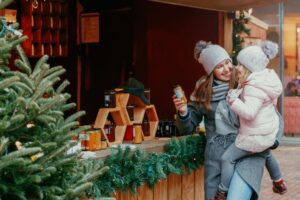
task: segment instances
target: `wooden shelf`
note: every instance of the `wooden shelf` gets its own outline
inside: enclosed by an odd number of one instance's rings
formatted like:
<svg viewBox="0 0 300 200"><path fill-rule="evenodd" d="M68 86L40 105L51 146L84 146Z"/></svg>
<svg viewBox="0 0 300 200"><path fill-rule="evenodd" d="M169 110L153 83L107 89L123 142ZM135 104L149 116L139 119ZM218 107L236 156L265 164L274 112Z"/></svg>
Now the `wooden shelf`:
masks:
<svg viewBox="0 0 300 200"><path fill-rule="evenodd" d="M118 107L114 108L100 108L94 125L95 128L100 128L102 132L105 133L105 131L104 128L108 117L110 113L112 117L115 124L116 124L115 131L115 141L110 143L108 137L104 134L104 136L109 146L113 144L121 144L123 140L127 125L125 121L121 112L121 109Z"/></svg>
<svg viewBox="0 0 300 200"><path fill-rule="evenodd" d="M26 0L21 0L22 4L21 17L21 27L23 31L24 35L28 35L28 39L22 43L24 49L26 54L30 57L35 57L40 56L46 54L52 57L66 57L68 54L68 19L65 15L68 11L68 4L66 1L56 0L42 1L38 1L38 8L33 8L31 3Z"/></svg>
<svg viewBox="0 0 300 200"><path fill-rule="evenodd" d="M150 135L148 136L144 136L144 140L151 140L155 138L155 137L159 122L159 119L154 105L147 105L146 108L145 112L149 122L149 127L150 131L149 129Z"/></svg>
<svg viewBox="0 0 300 200"><path fill-rule="evenodd" d="M156 133L158 126L159 121L156 110L154 105L145 105L142 100L138 97L127 93L116 93L116 108L100 108L98 112L94 127L102 129L104 133L104 127L107 121L108 116L111 114L113 120L116 125L115 134L115 142L111 142L106 138L110 147L113 144L121 144L123 141L124 135L127 127L136 124L142 124L145 117L146 116L148 120L149 124L149 135L145 136L143 133L143 140L151 140L155 138ZM130 119L127 109L127 105L134 105L133 112L133 120Z"/></svg>

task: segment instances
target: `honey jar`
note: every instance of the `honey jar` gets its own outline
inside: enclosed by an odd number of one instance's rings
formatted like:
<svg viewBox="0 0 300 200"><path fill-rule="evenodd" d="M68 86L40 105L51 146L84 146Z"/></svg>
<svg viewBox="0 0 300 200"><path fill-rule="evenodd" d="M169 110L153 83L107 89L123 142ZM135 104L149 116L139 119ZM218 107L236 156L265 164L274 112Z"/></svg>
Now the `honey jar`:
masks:
<svg viewBox="0 0 300 200"><path fill-rule="evenodd" d="M143 138L141 137L143 137L142 133L143 135L142 130L142 126L139 124L135 124L133 127L133 142L134 144L138 144L142 143Z"/></svg>
<svg viewBox="0 0 300 200"><path fill-rule="evenodd" d="M100 129L92 129L88 130L86 134L88 135L89 139L87 142L86 149L90 151L93 151L101 149L101 134Z"/></svg>

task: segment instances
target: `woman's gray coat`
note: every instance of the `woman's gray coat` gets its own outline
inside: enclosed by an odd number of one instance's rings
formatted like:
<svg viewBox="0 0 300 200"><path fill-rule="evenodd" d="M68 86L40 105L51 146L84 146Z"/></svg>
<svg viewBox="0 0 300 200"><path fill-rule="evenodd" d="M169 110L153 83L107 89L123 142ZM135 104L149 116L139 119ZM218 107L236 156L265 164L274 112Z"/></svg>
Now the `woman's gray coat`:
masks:
<svg viewBox="0 0 300 200"><path fill-rule="evenodd" d="M205 169L205 199L210 200L215 196L220 182L221 162L221 157L225 150L229 146L234 142L238 129L238 125L236 115L231 111L230 111L225 99L212 102L212 112L205 111L204 107L195 102L189 102L188 107L188 115L184 117L178 116L176 119L176 125L181 133L189 134L195 131L195 129L204 117L204 121L205 125L207 142L205 150L205 161L204 165ZM261 182L263 174L263 170L265 165L265 158L263 152L255 156L251 156L240 160L236 165L236 169L243 179L253 188L254 192L252 199L258 199L258 195L260 191ZM218 128L215 127L217 123Z"/></svg>

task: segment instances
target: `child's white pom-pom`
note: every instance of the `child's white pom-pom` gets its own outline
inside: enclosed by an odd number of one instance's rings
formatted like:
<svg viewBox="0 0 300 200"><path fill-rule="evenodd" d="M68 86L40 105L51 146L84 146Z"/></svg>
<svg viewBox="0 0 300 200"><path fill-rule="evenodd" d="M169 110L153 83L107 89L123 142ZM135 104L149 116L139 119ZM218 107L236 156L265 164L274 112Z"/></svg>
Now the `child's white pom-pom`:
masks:
<svg viewBox="0 0 300 200"><path fill-rule="evenodd" d="M271 41L267 40L268 41L264 41L261 43L261 47L263 51L267 57L268 59L272 59L275 58L278 52L278 45L275 43Z"/></svg>

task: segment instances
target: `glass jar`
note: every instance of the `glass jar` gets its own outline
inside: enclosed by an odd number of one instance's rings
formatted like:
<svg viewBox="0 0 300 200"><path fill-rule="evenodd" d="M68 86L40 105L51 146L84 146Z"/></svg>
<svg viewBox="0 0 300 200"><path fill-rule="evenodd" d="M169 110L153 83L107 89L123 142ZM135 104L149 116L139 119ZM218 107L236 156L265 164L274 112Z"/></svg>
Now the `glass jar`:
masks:
<svg viewBox="0 0 300 200"><path fill-rule="evenodd" d="M149 103L150 103L150 89L145 89L144 92L144 94Z"/></svg>
<svg viewBox="0 0 300 200"><path fill-rule="evenodd" d="M150 123L147 118L145 118L142 123L142 128L144 136L150 136Z"/></svg>
<svg viewBox="0 0 300 200"><path fill-rule="evenodd" d="M174 92L176 96L177 99L181 99L184 103L187 103L187 100L184 92L182 88L179 84L176 84L174 87Z"/></svg>
<svg viewBox="0 0 300 200"><path fill-rule="evenodd" d="M116 107L116 92L113 90L106 90L104 93L104 107L107 107L112 108Z"/></svg>
<svg viewBox="0 0 300 200"><path fill-rule="evenodd" d="M127 111L130 121L134 121L134 105L132 105L128 104L126 107Z"/></svg>
<svg viewBox="0 0 300 200"><path fill-rule="evenodd" d="M137 124L133 125L133 142L134 144L138 144L142 143L143 134L142 132L142 128L141 124Z"/></svg>

